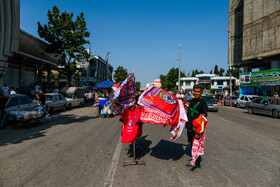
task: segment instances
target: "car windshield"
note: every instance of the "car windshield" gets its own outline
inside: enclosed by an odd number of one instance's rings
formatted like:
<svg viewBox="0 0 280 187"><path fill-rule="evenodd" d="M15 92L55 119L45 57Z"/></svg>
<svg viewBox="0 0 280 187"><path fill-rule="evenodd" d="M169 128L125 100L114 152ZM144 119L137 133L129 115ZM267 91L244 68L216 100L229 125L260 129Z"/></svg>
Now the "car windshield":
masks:
<svg viewBox="0 0 280 187"><path fill-rule="evenodd" d="M280 105L280 100L274 99L268 99L270 104L275 105Z"/></svg>
<svg viewBox="0 0 280 187"><path fill-rule="evenodd" d="M207 101L215 101L215 98L214 98L210 96L203 96L203 98Z"/></svg>
<svg viewBox="0 0 280 187"><path fill-rule="evenodd" d="M53 101L53 95L46 95L46 101Z"/></svg>
<svg viewBox="0 0 280 187"><path fill-rule="evenodd" d="M68 98L72 99L73 97L73 95L71 94L66 94L65 97Z"/></svg>

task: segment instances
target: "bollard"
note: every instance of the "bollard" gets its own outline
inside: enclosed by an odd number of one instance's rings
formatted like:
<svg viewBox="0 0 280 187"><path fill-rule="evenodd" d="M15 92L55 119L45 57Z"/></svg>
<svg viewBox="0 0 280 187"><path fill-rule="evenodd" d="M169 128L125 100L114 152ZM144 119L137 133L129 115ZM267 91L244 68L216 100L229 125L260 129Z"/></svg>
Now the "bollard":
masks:
<svg viewBox="0 0 280 187"><path fill-rule="evenodd" d="M232 107L232 101L230 101L230 107Z"/></svg>
<svg viewBox="0 0 280 187"><path fill-rule="evenodd" d="M222 100L222 106L224 106L224 100Z"/></svg>

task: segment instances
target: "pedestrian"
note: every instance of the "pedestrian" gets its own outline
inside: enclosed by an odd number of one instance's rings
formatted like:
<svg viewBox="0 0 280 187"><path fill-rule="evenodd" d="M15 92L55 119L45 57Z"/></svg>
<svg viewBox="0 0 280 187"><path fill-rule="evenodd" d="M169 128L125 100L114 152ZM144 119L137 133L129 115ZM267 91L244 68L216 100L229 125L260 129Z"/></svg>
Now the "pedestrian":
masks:
<svg viewBox="0 0 280 187"><path fill-rule="evenodd" d="M187 130L188 140L189 143L192 147L193 139L194 141L195 132L193 128L193 120L199 117L207 117L208 105L205 99L202 98L203 88L202 86L198 85L194 85L193 90L193 94L194 98L191 100L190 101L189 105L186 105L185 108L187 109L187 113L188 121L186 126Z"/></svg>
<svg viewBox="0 0 280 187"><path fill-rule="evenodd" d="M7 84L3 84L5 85L2 87L3 94L5 95L9 94L9 86L8 88Z"/></svg>
<svg viewBox="0 0 280 187"><path fill-rule="evenodd" d="M10 94L13 94L11 95L16 94L14 87L11 87L10 92Z"/></svg>
<svg viewBox="0 0 280 187"><path fill-rule="evenodd" d="M41 109L44 113L46 117L49 117L50 116L46 109L45 108L45 101L46 99L44 93L42 89L40 89L38 93L36 95L37 99L38 98Z"/></svg>
<svg viewBox="0 0 280 187"><path fill-rule="evenodd" d="M274 99L278 99L279 97L278 93L276 91L273 96Z"/></svg>
<svg viewBox="0 0 280 187"><path fill-rule="evenodd" d="M38 94L40 90L40 87L38 83L35 83L34 89L36 94Z"/></svg>
<svg viewBox="0 0 280 187"><path fill-rule="evenodd" d="M89 91L86 95L89 106L92 106L93 100L93 94Z"/></svg>

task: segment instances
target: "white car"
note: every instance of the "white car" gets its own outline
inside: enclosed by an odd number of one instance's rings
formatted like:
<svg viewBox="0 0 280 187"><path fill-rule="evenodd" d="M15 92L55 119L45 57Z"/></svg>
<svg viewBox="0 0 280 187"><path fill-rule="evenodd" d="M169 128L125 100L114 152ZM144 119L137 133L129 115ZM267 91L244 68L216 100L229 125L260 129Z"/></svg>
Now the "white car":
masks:
<svg viewBox="0 0 280 187"><path fill-rule="evenodd" d="M76 94L71 94L69 93L65 95L65 97L67 101L67 108L70 109L73 107L82 107L84 102L84 97L80 98L78 98Z"/></svg>
<svg viewBox="0 0 280 187"><path fill-rule="evenodd" d="M239 97L236 101L236 105L239 109L240 107L245 108L246 106L246 102L250 102L254 99L260 97L256 95L242 95L244 96L239 96Z"/></svg>

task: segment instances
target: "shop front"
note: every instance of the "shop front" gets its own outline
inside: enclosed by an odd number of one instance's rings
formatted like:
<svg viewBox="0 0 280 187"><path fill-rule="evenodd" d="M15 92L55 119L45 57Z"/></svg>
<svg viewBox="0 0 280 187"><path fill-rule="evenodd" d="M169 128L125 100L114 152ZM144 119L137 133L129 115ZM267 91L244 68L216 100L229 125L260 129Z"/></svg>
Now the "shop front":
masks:
<svg viewBox="0 0 280 187"><path fill-rule="evenodd" d="M241 73L240 76L240 88L239 86L240 91L240 95L254 95L267 96L271 96L276 92L280 93L280 69L273 69L271 70L267 70L255 72Z"/></svg>

